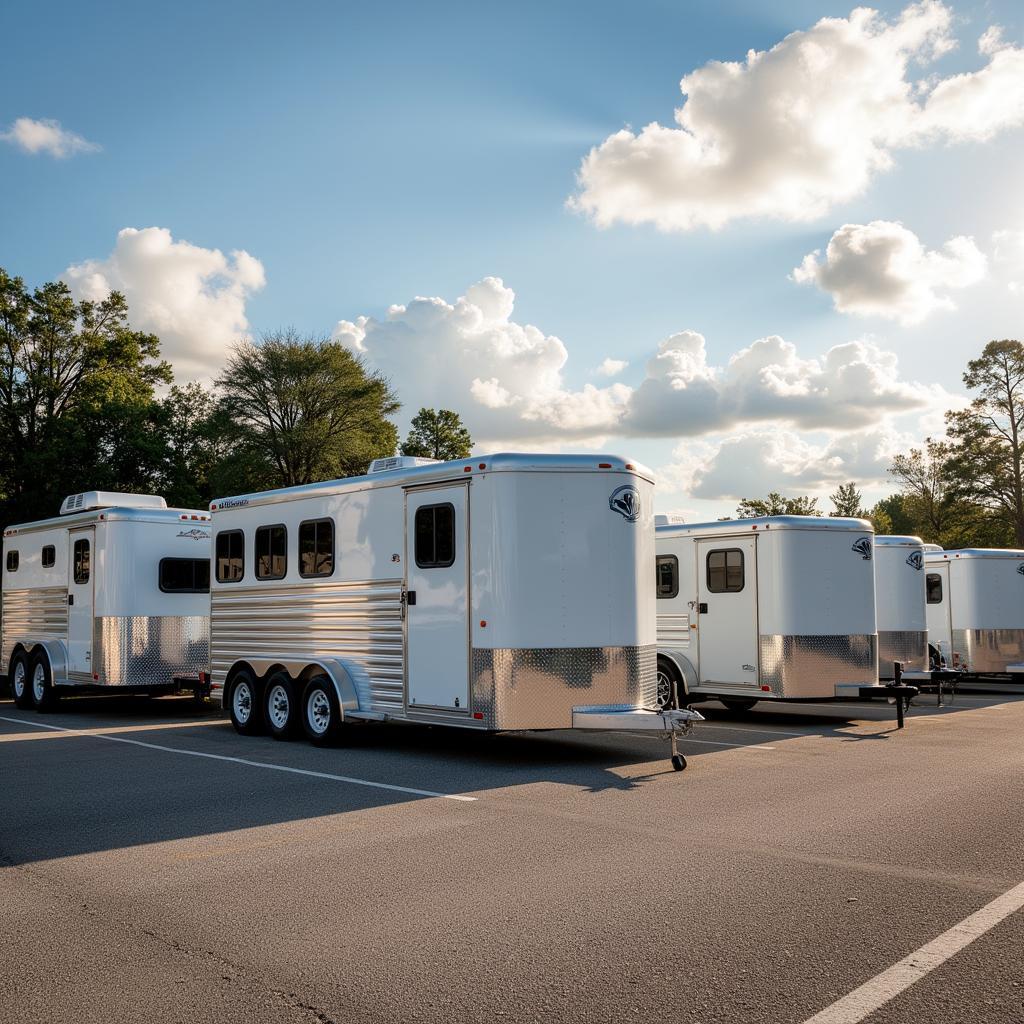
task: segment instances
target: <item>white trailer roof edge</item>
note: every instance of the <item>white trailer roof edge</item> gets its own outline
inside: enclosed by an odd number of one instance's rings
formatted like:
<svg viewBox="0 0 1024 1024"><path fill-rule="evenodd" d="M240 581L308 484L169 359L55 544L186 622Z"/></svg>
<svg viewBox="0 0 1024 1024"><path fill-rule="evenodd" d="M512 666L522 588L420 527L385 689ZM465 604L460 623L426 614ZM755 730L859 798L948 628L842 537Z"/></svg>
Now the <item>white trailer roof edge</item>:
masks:
<svg viewBox="0 0 1024 1024"><path fill-rule="evenodd" d="M935 563L960 559L970 559L979 558L994 559L1003 558L1017 560L1024 558L1024 549L973 548L933 551L925 550L925 561Z"/></svg>
<svg viewBox="0 0 1024 1024"><path fill-rule="evenodd" d="M59 515L48 519L11 525L4 528L3 537L11 537L56 528L73 528L108 521L185 522L209 522L210 514L208 510L171 508L160 509L152 508L135 508L105 507L72 514Z"/></svg>
<svg viewBox="0 0 1024 1024"><path fill-rule="evenodd" d="M705 523L659 525L654 528L659 537L684 536L695 534L736 534L756 529L793 530L830 530L836 532L873 532L873 526L869 521L861 519L819 516L768 516L743 519L714 521Z"/></svg>
<svg viewBox="0 0 1024 1024"><path fill-rule="evenodd" d="M431 485L471 478L473 474L500 472L552 472L629 473L654 484L654 473L637 460L611 455L556 455L521 453L497 453L460 460L405 467L364 475L232 496L217 497L210 503L212 512L271 504L309 497L322 497L379 487Z"/></svg>
<svg viewBox="0 0 1024 1024"><path fill-rule="evenodd" d="M923 547L924 543L920 537L909 535L876 535L875 540L876 546L887 547Z"/></svg>

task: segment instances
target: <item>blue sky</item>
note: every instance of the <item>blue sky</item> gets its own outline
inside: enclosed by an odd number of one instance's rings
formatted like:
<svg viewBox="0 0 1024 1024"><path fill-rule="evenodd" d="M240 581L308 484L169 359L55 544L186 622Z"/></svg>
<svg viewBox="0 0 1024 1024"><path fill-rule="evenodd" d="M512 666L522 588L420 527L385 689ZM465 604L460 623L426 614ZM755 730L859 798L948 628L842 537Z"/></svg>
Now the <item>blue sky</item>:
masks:
<svg viewBox="0 0 1024 1024"><path fill-rule="evenodd" d="M598 196L612 226L566 205L586 153L625 126L672 125L682 77L713 61L742 61L827 18L849 19L852 3L522 3L509 7L469 4L183 3L171 7L133 4L19 5L5 12L6 58L0 70L0 126L51 119L101 148L57 158L9 139L0 149L0 264L35 284L67 273L80 291L115 285L167 328L173 353L195 346L187 376L213 375L230 334L293 325L304 332L330 333L339 321L375 318L365 336L341 333L394 378L407 405L444 404L460 410L486 443L517 447L609 448L628 451L663 472L658 504L700 518L730 511L737 497L767 489L827 494L841 475L860 480L868 497L885 493L884 465L894 447L936 429L966 361L991 337L1020 336L1023 269L1024 132L1010 111L980 140L959 110L914 146L886 138L889 165L809 218L793 209L749 214L740 195L721 227L664 228ZM697 414L679 413L679 431L641 426L625 389L638 393L660 342L687 329L703 336L709 373L676 375L672 400L698 411L710 400L699 390L754 340L780 334L802 361L822 359L831 347L860 339L899 360L877 362L875 377L897 374L901 386L833 419L817 408L790 419L783 404L757 396L726 415L721 393L703 431ZM969 236L986 267L961 250L914 313L898 317L880 300L844 314L833 305L857 261L837 267L833 290L788 275L845 224L901 223L932 253L957 236ZM423 388L409 367L456 358L466 335L450 340L459 311L440 324L388 320L388 308L424 296L455 300L488 275L515 291L515 308L505 319L560 339L568 355L554 382L549 367L532 378L481 357L471 379L495 381L486 409L458 375ZM1024 12L1019 3L949 4L942 53L910 52L907 79L927 83L984 68L995 46L979 54L977 39L992 25L1002 25L1004 53L1024 42ZM202 270L203 253L173 249L182 242L211 253L244 250L262 266L265 284L248 268L221 305L186 308L175 267L217 298L222 276ZM132 270L129 252L113 261L119 231L165 228L169 259ZM587 384L617 412L582 418ZM908 7L881 3L872 41ZM606 357L630 364L612 379L593 372ZM748 136L759 123L742 121L734 106L729 116Z"/></svg>

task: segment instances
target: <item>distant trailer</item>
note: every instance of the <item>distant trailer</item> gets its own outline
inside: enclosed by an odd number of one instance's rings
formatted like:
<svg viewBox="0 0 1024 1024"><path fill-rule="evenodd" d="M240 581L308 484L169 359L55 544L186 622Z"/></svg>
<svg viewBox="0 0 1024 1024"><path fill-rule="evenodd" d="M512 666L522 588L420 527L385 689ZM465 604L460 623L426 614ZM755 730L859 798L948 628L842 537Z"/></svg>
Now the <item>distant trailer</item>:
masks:
<svg viewBox="0 0 1024 1024"><path fill-rule="evenodd" d="M93 491L67 497L57 518L7 527L3 535L2 614L0 618L0 656L18 707L45 710L64 692L135 692L166 693L184 689L203 695L206 688L199 675L208 663L210 516L206 511L169 509L161 496Z"/></svg>
<svg viewBox="0 0 1024 1024"><path fill-rule="evenodd" d="M930 549L925 552L926 605L929 636L951 667L971 676L1013 676L1024 679L1024 551L1009 549L968 549L952 550Z"/></svg>
<svg viewBox="0 0 1024 1024"><path fill-rule="evenodd" d="M874 579L872 525L864 520L824 517L780 516L656 528L656 593L659 660L659 701L665 705L717 698L734 710L750 709L760 700L783 701L894 696L893 688L879 685Z"/></svg>
<svg viewBox="0 0 1024 1024"><path fill-rule="evenodd" d="M211 594L211 682L238 731L286 738L302 732L316 744L333 740L347 720L404 721L481 730L597 729L660 732L672 741L675 768L686 766L673 744L700 715L656 708L657 656L649 567L653 559L653 484L649 471L615 456L496 455L444 463L402 458L377 460L366 476L220 499L212 503L215 570Z"/></svg>
<svg viewBox="0 0 1024 1024"><path fill-rule="evenodd" d="M900 663L905 672L923 673L929 671L928 632L925 598L924 545L920 538L913 536L876 536L874 542L875 596L879 657L879 680L891 680L896 678L895 664Z"/></svg>

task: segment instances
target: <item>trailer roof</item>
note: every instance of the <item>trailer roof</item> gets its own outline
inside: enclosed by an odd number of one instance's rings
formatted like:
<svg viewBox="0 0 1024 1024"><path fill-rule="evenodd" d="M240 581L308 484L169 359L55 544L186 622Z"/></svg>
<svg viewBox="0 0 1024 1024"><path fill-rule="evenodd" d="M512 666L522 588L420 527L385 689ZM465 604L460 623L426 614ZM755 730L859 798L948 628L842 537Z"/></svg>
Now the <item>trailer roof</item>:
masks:
<svg viewBox="0 0 1024 1024"><path fill-rule="evenodd" d="M655 527L657 534L667 536L684 536L693 533L734 533L746 530L829 530L837 532L871 532L873 528L870 522L862 519L821 516L769 516L730 520L724 520L695 524L672 524Z"/></svg>
<svg viewBox="0 0 1024 1024"><path fill-rule="evenodd" d="M104 521L142 521L166 523L171 522L210 522L210 513L204 510L107 507L89 510L79 513L60 515L44 520L12 525L4 528L3 535L7 537L21 535L53 528L72 528Z"/></svg>
<svg viewBox="0 0 1024 1024"><path fill-rule="evenodd" d="M920 537L909 535L876 535L875 540L875 546L892 547L923 547L924 543Z"/></svg>
<svg viewBox="0 0 1024 1024"><path fill-rule="evenodd" d="M925 550L925 562L939 562L965 558L1007 558L1017 560L1024 558L1024 550L1016 549L971 548L965 549L931 551Z"/></svg>
<svg viewBox="0 0 1024 1024"><path fill-rule="evenodd" d="M214 499L210 506L211 512L287 501L309 497L326 496L377 487L431 483L465 478L481 472L627 472L653 483L653 473L645 466L635 460L605 454L579 455L524 453L496 453L474 458L397 469L365 475Z"/></svg>

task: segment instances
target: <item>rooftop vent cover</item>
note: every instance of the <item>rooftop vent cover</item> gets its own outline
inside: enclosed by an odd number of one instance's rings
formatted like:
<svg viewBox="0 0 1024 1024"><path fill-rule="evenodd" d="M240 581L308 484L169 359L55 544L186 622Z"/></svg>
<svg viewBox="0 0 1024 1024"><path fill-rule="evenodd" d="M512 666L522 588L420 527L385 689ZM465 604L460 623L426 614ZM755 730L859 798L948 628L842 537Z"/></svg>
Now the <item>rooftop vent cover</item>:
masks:
<svg viewBox="0 0 1024 1024"><path fill-rule="evenodd" d="M427 465L437 464L440 460L409 456L393 456L373 460L369 467L368 474L374 474L412 468Z"/></svg>
<svg viewBox="0 0 1024 1024"><path fill-rule="evenodd" d="M656 514L654 518L655 526L680 525L685 524L685 517L680 513L670 513L666 514Z"/></svg>
<svg viewBox="0 0 1024 1024"><path fill-rule="evenodd" d="M146 509L167 509L165 498L159 496L117 492L90 491L71 495L65 498L60 509L60 515L66 515L79 512L112 507Z"/></svg>

